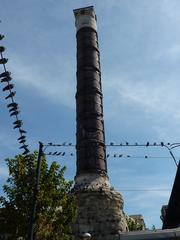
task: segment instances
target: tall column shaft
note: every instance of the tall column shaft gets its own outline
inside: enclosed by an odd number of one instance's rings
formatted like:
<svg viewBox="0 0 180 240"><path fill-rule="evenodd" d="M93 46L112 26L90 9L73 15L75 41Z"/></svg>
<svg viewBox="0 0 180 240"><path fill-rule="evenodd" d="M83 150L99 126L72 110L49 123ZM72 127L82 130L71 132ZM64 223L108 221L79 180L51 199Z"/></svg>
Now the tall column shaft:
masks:
<svg viewBox="0 0 180 240"><path fill-rule="evenodd" d="M73 234L78 238L84 233L89 233L92 235L92 239L101 240L115 240L119 239L118 232L127 230L126 220L123 211L123 197L113 189L110 185L107 173L105 140L103 116L103 108L101 82L100 59L97 31L96 18L93 7L87 7L85 8L74 10L77 32L76 36L77 40L77 91L76 95L77 127L77 169L74 187L72 191L76 196L78 211L78 215L73 227Z"/></svg>
<svg viewBox="0 0 180 240"><path fill-rule="evenodd" d="M93 7L86 7L88 8L78 9L74 10L76 21L76 26L77 32L76 36L77 40L77 90L76 97L77 135L76 133L77 141L77 171L76 176L86 173L98 173L106 175L107 171L106 158L106 154L104 130L103 113L103 106L101 82L100 59L98 41L96 20L96 16L94 12Z"/></svg>

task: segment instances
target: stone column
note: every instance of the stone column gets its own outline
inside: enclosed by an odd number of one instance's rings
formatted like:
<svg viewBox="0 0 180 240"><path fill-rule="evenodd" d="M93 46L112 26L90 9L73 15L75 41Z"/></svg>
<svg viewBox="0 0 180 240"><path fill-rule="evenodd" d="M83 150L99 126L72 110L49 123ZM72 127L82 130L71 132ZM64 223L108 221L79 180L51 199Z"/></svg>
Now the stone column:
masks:
<svg viewBox="0 0 180 240"><path fill-rule="evenodd" d="M75 185L73 190L77 197L79 212L77 221L75 225L75 231L76 235L80 235L88 231L96 240L106 239L110 240L119 232L127 229L126 223L122 209L123 207L123 201L122 196L111 188L107 174L106 153L103 114L103 106L101 81L100 58L97 29L96 17L93 6L74 10L76 28L77 32L76 36L77 40L77 82L76 105L77 135L76 133L77 145L77 170L75 178Z"/></svg>
<svg viewBox="0 0 180 240"><path fill-rule="evenodd" d="M76 95L77 129L77 167L76 180L83 175L100 174L106 176L107 174L106 154L104 130L103 113L103 109L101 81L100 60L100 56L98 42L96 19L95 13L92 6L87 8L79 9L74 10L76 20L77 38L77 91Z"/></svg>

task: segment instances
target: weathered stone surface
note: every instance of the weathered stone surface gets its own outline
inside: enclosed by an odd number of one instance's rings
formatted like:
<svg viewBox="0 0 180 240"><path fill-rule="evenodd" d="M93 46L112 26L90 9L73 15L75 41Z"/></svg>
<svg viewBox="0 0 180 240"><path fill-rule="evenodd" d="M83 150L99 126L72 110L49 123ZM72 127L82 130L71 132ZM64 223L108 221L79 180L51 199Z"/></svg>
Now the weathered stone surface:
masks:
<svg viewBox="0 0 180 240"><path fill-rule="evenodd" d="M81 190L74 192L77 198L78 212L78 217L73 229L74 234L78 240L78 236L80 236L84 233L88 232L92 235L92 239L99 240L114 240L118 239L118 232L127 231L128 229L124 213L123 212L123 200L121 194L110 188L100 188L95 190L89 189L85 190L81 189Z"/></svg>
<svg viewBox="0 0 180 240"><path fill-rule="evenodd" d="M77 91L76 95L77 131L76 137L77 141L76 149L77 155L77 168L75 180L75 185L73 191L77 198L77 202L79 209L77 220L73 227L74 235L78 238L84 233L90 233L93 240L114 240L118 239L118 232L127 230L126 218L123 212L123 200L121 194L120 194L111 188L107 174L106 152L104 128L103 113L100 60L100 55L98 45L98 38L96 22L96 17L93 6L73 10L76 19L77 39Z"/></svg>

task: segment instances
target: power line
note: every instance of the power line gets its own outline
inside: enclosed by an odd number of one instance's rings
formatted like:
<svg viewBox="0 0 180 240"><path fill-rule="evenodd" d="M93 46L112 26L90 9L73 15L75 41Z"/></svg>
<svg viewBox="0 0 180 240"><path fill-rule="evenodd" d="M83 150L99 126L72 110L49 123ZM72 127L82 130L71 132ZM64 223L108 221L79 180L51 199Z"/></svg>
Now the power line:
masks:
<svg viewBox="0 0 180 240"><path fill-rule="evenodd" d="M157 143L159 142L149 143L151 142L146 142L146 144L140 144L136 142L135 144L131 144L128 142L116 144L113 142L109 142L111 143L104 146L109 147L147 147L164 147L169 150L170 155L172 158L177 168L178 166L178 164L174 155L172 151L171 150L175 148L180 147L180 143L172 143L172 144L168 142L167 144L163 142ZM45 148L52 147L76 147L76 145L71 143L65 142L64 142L60 144L55 144L51 142L43 146L47 147ZM94 144L92 145L96 144L96 147L101 146L102 144L101 142L92 143ZM51 155L57 155L55 154L48 154ZM109 157L108 155L107 153L107 157ZM147 156L144 158L148 158Z"/></svg>
<svg viewBox="0 0 180 240"><path fill-rule="evenodd" d="M118 189L118 191L123 192L121 191L134 192L142 192L140 191L147 192L159 192L168 191L172 191L169 189Z"/></svg>
<svg viewBox="0 0 180 240"><path fill-rule="evenodd" d="M150 143L151 142L141 143L135 143L123 142L119 143L109 142L111 143L104 145L107 147L168 147L170 149L177 148L175 147L180 147L180 143L172 143L172 144L168 142L169 143L159 142L160 143L156 142ZM76 147L76 144L71 143L67 142L59 143L54 143L50 142L46 144L43 146L52 147ZM95 144L100 145L101 145L100 141L98 144L98 142Z"/></svg>
<svg viewBox="0 0 180 240"><path fill-rule="evenodd" d="M172 157L168 156L151 156L147 155L141 156L136 156L128 154L121 154L117 153L113 153L111 154L107 154L106 157L109 158L135 158L139 159L142 158L148 159L146 158L151 159L169 159ZM72 156L70 157L77 155L73 152L69 153L70 152L61 151L63 152L54 151L56 152L51 152L45 153L43 154L50 156L56 156L63 157ZM178 158L177 155L176 158Z"/></svg>

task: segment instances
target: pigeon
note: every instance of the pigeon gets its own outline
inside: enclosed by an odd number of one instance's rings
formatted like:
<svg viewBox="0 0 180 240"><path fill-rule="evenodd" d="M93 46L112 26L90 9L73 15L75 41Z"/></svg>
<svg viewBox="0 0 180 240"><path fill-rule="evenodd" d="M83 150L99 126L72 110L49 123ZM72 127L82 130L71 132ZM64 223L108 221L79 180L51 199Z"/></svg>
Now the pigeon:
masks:
<svg viewBox="0 0 180 240"><path fill-rule="evenodd" d="M3 92L4 91L10 90L14 88L14 84L9 84L3 88Z"/></svg>
<svg viewBox="0 0 180 240"><path fill-rule="evenodd" d="M30 152L28 149L24 149L26 150L21 154L24 155L25 155Z"/></svg>
<svg viewBox="0 0 180 240"><path fill-rule="evenodd" d="M0 51L1 53L5 51L5 47L1 46L0 47Z"/></svg>
<svg viewBox="0 0 180 240"><path fill-rule="evenodd" d="M13 79L9 76L5 77L1 79L1 83L5 82L9 82Z"/></svg>
<svg viewBox="0 0 180 240"><path fill-rule="evenodd" d="M13 102L7 105L8 108L13 107L17 107L19 105L17 103Z"/></svg>
<svg viewBox="0 0 180 240"><path fill-rule="evenodd" d="M1 41L4 37L4 35L0 34L0 39Z"/></svg>
<svg viewBox="0 0 180 240"><path fill-rule="evenodd" d="M1 58L0 60L0 64L6 64L8 61L8 59L6 58Z"/></svg>
<svg viewBox="0 0 180 240"><path fill-rule="evenodd" d="M19 114L21 112L19 111L15 111L11 113L10 116L14 116Z"/></svg>
<svg viewBox="0 0 180 240"><path fill-rule="evenodd" d="M24 148L25 150L28 146L29 145L24 145L20 147L20 149Z"/></svg>
<svg viewBox="0 0 180 240"><path fill-rule="evenodd" d="M4 77L8 77L12 74L10 73L12 72L6 71L0 74L0 78Z"/></svg>
<svg viewBox="0 0 180 240"><path fill-rule="evenodd" d="M11 98L15 96L16 95L16 91L13 92L11 92L6 98L5 96L6 101L8 98Z"/></svg>
<svg viewBox="0 0 180 240"><path fill-rule="evenodd" d="M17 139L20 140L27 138L26 137L26 136L22 135L22 136Z"/></svg>
<svg viewBox="0 0 180 240"><path fill-rule="evenodd" d="M19 141L19 143L23 143L23 145L26 141L27 140L23 139Z"/></svg>
<svg viewBox="0 0 180 240"><path fill-rule="evenodd" d="M13 108L9 109L9 112L17 111L18 109L17 105L16 107L11 107Z"/></svg>
<svg viewBox="0 0 180 240"><path fill-rule="evenodd" d="M22 133L27 133L25 130L19 129L19 131L22 135Z"/></svg>

